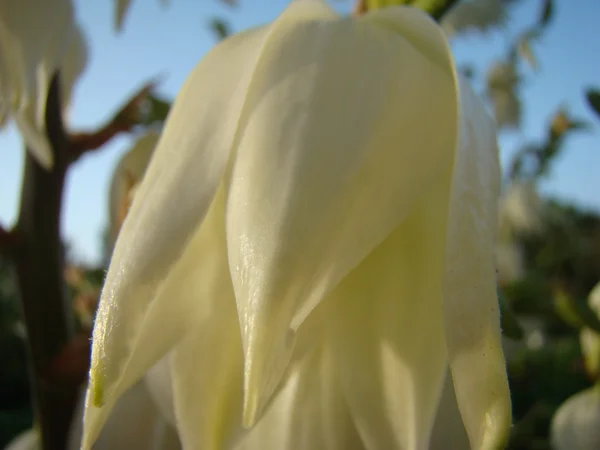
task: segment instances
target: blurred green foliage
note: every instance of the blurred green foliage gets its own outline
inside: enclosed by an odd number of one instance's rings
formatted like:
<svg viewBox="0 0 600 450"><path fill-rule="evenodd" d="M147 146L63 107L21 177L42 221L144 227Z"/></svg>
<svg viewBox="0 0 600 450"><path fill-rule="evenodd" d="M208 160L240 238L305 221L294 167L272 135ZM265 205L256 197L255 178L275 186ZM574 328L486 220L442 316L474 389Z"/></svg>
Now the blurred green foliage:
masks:
<svg viewBox="0 0 600 450"><path fill-rule="evenodd" d="M534 233L515 233L514 242L521 249L525 271L522 276L502 286L501 291L512 311L511 320L534 322L536 331L543 336L542 343L527 342L528 336L524 337L517 352L508 355L508 367L513 403L514 425L510 450L548 450L552 449L549 437L552 418L559 406L571 396L593 385L595 381L586 371L579 338L581 328L586 327L600 333L600 319L588 304L589 293L600 280L600 215L596 212L546 198L543 202L542 229ZM557 155L565 151L565 134L584 128L573 124L562 112L558 112L548 126L547 140L541 144L524 147L538 150L516 153L508 183L515 183L525 179L534 182L548 175ZM536 168L531 171L513 170L526 153L531 160L530 167Z"/></svg>
<svg viewBox="0 0 600 450"><path fill-rule="evenodd" d="M15 433L31 426L33 416L31 408L27 367L27 348L19 324L19 310L17 293L12 271L8 262L0 256L0 395L0 448L4 448Z"/></svg>
<svg viewBox="0 0 600 450"><path fill-rule="evenodd" d="M20 317L17 289L11 264L0 256L0 418L0 448L4 448L14 436L32 426L33 420L27 361L26 331ZM72 305L79 333L87 336L90 330L92 318L96 308L99 291L105 275L105 267L83 267L68 265L65 271L65 279Z"/></svg>

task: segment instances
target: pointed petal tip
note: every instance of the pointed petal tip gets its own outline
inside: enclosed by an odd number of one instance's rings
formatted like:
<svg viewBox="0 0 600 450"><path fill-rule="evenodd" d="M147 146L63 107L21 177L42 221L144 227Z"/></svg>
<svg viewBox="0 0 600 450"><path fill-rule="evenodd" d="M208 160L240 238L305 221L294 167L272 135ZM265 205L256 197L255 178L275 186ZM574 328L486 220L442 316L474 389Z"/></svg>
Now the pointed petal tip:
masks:
<svg viewBox="0 0 600 450"><path fill-rule="evenodd" d="M92 369L90 372L90 393L93 407L99 408L103 406L105 402L104 395L104 386L103 379L101 375L97 369Z"/></svg>
<svg viewBox="0 0 600 450"><path fill-rule="evenodd" d="M12 117L14 121L23 137L25 143L30 154L42 168L49 172L52 171L54 164L54 155L50 143L45 135L45 132L37 128L35 122L26 113L19 113Z"/></svg>
<svg viewBox="0 0 600 450"><path fill-rule="evenodd" d="M260 418L270 397L275 389L270 389L263 370L258 370L257 366L252 364L246 364L246 368L244 374L244 391L242 415L242 424L243 428L248 430L254 427ZM249 361L248 356L244 360ZM273 372L270 377L273 378Z"/></svg>
<svg viewBox="0 0 600 450"><path fill-rule="evenodd" d="M511 425L511 414L510 406L507 408L504 401L498 401L490 410L486 415L483 427L484 427L483 434L481 440L481 444L478 448L485 450L498 450L505 449L509 440Z"/></svg>
<svg viewBox="0 0 600 450"><path fill-rule="evenodd" d="M243 406L242 420L242 424L243 428L248 430L254 427L257 421L259 409L259 397L256 391L252 391L245 395Z"/></svg>
<svg viewBox="0 0 600 450"><path fill-rule="evenodd" d="M88 437L84 435L80 446L80 450L92 450L92 443Z"/></svg>
<svg viewBox="0 0 600 450"><path fill-rule="evenodd" d="M244 354L245 367L244 372L244 393L242 419L243 428L252 428L261 417L274 394L282 383L290 363L295 346L296 336L295 332L290 329L282 333L275 332L273 326L263 326L255 328L262 331L255 331L246 338L247 345ZM278 337L284 335L282 339L274 339L273 335Z"/></svg>

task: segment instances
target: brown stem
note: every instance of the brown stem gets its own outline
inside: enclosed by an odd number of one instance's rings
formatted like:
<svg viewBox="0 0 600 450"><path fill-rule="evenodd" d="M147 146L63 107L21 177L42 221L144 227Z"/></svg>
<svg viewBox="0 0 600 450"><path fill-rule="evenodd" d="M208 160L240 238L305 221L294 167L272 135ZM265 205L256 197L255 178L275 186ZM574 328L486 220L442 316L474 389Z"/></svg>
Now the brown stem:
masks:
<svg viewBox="0 0 600 450"><path fill-rule="evenodd" d="M9 255L15 263L22 308L28 337L31 382L36 420L40 430L42 450L65 450L80 387L87 373L89 358L89 336L85 333L75 336L73 310L68 297L64 277L64 252L60 232L60 224L65 177L70 164L83 154L101 147L118 133L129 131L140 122L141 106L158 81L151 81L138 90L119 110L106 125L91 133L67 134L62 121L62 110L60 102L59 74L50 83L45 116L46 131L54 154L53 170L44 170L26 150L19 217L15 229L10 231L0 228L0 253Z"/></svg>
<svg viewBox="0 0 600 450"><path fill-rule="evenodd" d="M54 154L54 166L52 170L46 170L40 166L27 150L26 154L20 208L16 229L21 238L21 245L15 256L16 270L30 353L31 377L36 419L40 429L43 450L64 450L74 409L77 401L79 386L66 380L53 370L55 359L61 355L74 335L73 313L69 302L63 276L64 254L60 233L60 222L64 183L69 160L67 149L67 140L63 126L60 99L59 78L58 73L51 82L48 96L46 114L46 128Z"/></svg>
<svg viewBox="0 0 600 450"><path fill-rule="evenodd" d="M75 161L83 154L100 148L121 132L128 132L135 126L139 124L141 106L151 92L156 86L158 81L155 79L150 81L140 88L117 112L110 121L96 131L72 134L68 137L69 143L69 157L71 161Z"/></svg>
<svg viewBox="0 0 600 450"><path fill-rule="evenodd" d="M18 249L20 242L20 237L18 233L14 230L8 230L0 225L0 255L1 255L10 259L15 255L15 253Z"/></svg>
<svg viewBox="0 0 600 450"><path fill-rule="evenodd" d="M352 14L355 16L359 16L367 12L367 1L365 0L356 0L353 10Z"/></svg>

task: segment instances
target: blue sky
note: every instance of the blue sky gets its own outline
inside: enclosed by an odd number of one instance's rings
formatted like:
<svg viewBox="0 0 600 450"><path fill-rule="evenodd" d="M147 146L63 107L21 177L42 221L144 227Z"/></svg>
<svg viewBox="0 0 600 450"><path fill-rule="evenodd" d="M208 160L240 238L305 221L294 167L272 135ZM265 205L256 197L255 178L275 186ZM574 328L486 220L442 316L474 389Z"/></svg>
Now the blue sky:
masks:
<svg viewBox="0 0 600 450"><path fill-rule="evenodd" d="M159 90L172 98L191 69L216 41L206 24L215 15L227 18L235 31L272 20L283 10L289 0L239 0L240 6L231 8L216 0L171 0L165 9L158 0L134 0L123 30L119 35L113 29L113 0L95 1L77 0L77 17L87 36L90 61L77 86L70 115L70 129L89 129L100 125L143 82L159 74L165 75ZM592 122L593 129L570 137L566 150L555 166L550 178L541 184L542 192L600 211L600 122L587 107L583 96L584 86L600 85L600 59L598 55L600 4L597 0L556 0L556 16L544 38L533 47L541 66L538 74L524 68L526 79L521 93L526 106L522 131L501 135L502 158L505 162L521 143L544 136L549 115L561 104L574 115ZM130 138L124 136L113 140L109 145L79 161L69 174L63 219L63 235L73 246L75 256L84 261L99 261L101 254L101 232L107 218L107 194L110 175L122 152L127 149ZM507 39L535 19L541 0L522 0L512 11L507 28L485 35L471 34L452 42L457 60L482 69L505 53ZM10 227L16 216L23 158L20 139L13 127L0 132L0 224ZM351 0L333 0L339 11L348 11Z"/></svg>

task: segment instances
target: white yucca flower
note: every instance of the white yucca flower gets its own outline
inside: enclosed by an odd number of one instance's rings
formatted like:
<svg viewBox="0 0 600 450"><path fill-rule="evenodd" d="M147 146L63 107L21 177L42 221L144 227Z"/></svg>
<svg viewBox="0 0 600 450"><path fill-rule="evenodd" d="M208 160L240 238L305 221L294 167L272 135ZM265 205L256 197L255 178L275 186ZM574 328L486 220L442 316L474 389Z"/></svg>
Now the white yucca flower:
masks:
<svg viewBox="0 0 600 450"><path fill-rule="evenodd" d="M600 428L598 425L600 422L600 386L595 386L578 393L574 395L562 404L553 417L551 425L551 443L554 450L598 450L600 447Z"/></svg>
<svg viewBox="0 0 600 450"><path fill-rule="evenodd" d="M62 62L60 69L61 92L63 112L68 119L68 112L72 102L72 95L76 84L88 63L88 50L85 36L80 26L76 24L65 56Z"/></svg>
<svg viewBox="0 0 600 450"><path fill-rule="evenodd" d="M535 183L525 181L512 183L506 188L501 197L499 210L499 222L500 234L511 236L538 233L543 230L545 218L545 205L543 200L539 196Z"/></svg>
<svg viewBox="0 0 600 450"><path fill-rule="evenodd" d="M496 250L496 263L498 275L498 281L501 285L519 280L525 273L525 264L523 252L521 246L517 243L513 241L507 240L504 241L500 240L497 245Z"/></svg>
<svg viewBox="0 0 600 450"><path fill-rule="evenodd" d="M164 417L174 424L185 449L426 449L438 414L446 414L445 404L463 419L440 419L457 427L435 429L462 437L465 428L473 450L497 449L505 445L511 421L510 402L499 324L494 253L500 175L495 126L466 81L457 75L445 35L436 23L419 10L403 7L381 9L356 18L341 18L321 0L298 0L272 24L233 36L216 46L193 71L177 97L153 157L119 235L102 294L93 337L92 365L85 415L83 449L91 448L116 401L145 375ZM451 373L457 401L439 403L447 372ZM452 442L434 437L446 447Z"/></svg>
<svg viewBox="0 0 600 450"><path fill-rule="evenodd" d="M577 393L564 402L556 412L553 418L551 426L551 441L554 450L596 450L600 448L600 429L598 425L600 421L600 383L593 387ZM597 380L600 373L600 334L584 326L580 333L580 342L586 368L590 376ZM592 290L588 299L589 307L600 317L600 282Z"/></svg>
<svg viewBox="0 0 600 450"><path fill-rule="evenodd" d="M441 25L445 32L450 36L464 32L474 30L482 32L496 26L500 26L504 24L507 16L506 11L506 2L502 0L463 0L445 14L441 21Z"/></svg>
<svg viewBox="0 0 600 450"><path fill-rule="evenodd" d="M545 210L544 202L539 196L535 184L527 181L512 182L503 192L499 203L498 226L499 226L498 243L496 250L496 258L499 281L501 284L518 280L524 275L526 269L523 252L518 239L523 236L541 232L544 226Z"/></svg>
<svg viewBox="0 0 600 450"><path fill-rule="evenodd" d="M82 70L87 59L87 53L82 33L74 23L71 0L2 0L0 4L0 125L9 118L14 121L33 155L43 167L50 169L53 164L53 155L45 130L45 111L49 84L57 69L63 71L63 105L67 105L72 87Z"/></svg>
<svg viewBox="0 0 600 450"><path fill-rule="evenodd" d="M149 130L135 141L131 147L123 155L117 164L111 178L109 194L109 205L110 243L109 247L112 248L118 232L133 200L133 195L142 179L152 155L159 137L159 133L153 130Z"/></svg>
<svg viewBox="0 0 600 450"><path fill-rule="evenodd" d="M499 127L519 127L521 119L521 105L517 91L519 80L514 64L502 61L498 61L490 66L486 76L486 92L488 97L492 104L495 119Z"/></svg>

